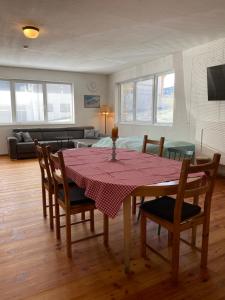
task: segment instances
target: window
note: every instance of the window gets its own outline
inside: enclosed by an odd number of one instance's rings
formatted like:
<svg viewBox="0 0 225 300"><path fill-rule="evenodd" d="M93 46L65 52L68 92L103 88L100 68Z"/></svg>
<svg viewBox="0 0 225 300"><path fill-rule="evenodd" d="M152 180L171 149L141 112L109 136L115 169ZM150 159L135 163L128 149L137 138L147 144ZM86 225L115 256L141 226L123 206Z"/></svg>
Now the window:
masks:
<svg viewBox="0 0 225 300"><path fill-rule="evenodd" d="M149 80L138 81L136 85L136 120L139 121L152 121L153 103L153 92L154 80L152 79L147 79Z"/></svg>
<svg viewBox="0 0 225 300"><path fill-rule="evenodd" d="M47 96L48 116L48 120L52 122L72 122L73 117L72 114L72 88L70 84L54 84L50 83L46 85L47 91Z"/></svg>
<svg viewBox="0 0 225 300"><path fill-rule="evenodd" d="M172 123L173 121L173 117L174 97L174 91L175 75L176 74L172 73L171 74L167 74L161 75L157 77L157 105L156 122L159 123Z"/></svg>
<svg viewBox="0 0 225 300"><path fill-rule="evenodd" d="M121 121L127 122L132 121L133 121L133 117L134 91L134 86L133 82L129 83L126 83L121 85Z"/></svg>
<svg viewBox="0 0 225 300"><path fill-rule="evenodd" d="M73 95L72 84L64 83L50 83L40 82L8 80L0 80L0 124L19 123L43 123L41 122L50 123L71 123L74 121L73 100Z"/></svg>
<svg viewBox="0 0 225 300"><path fill-rule="evenodd" d="M16 81L15 86L16 109L16 122L20 122L24 123L29 122L33 122L44 121L44 110L43 95L42 84L30 83L17 83Z"/></svg>
<svg viewBox="0 0 225 300"><path fill-rule="evenodd" d="M11 102L11 100L10 82L9 81L1 80L0 81L0 123L5 124L3 123L8 123L12 122Z"/></svg>
<svg viewBox="0 0 225 300"><path fill-rule="evenodd" d="M60 112L63 113L69 113L70 111L70 104L65 103L61 103L60 106Z"/></svg>
<svg viewBox="0 0 225 300"><path fill-rule="evenodd" d="M164 73L166 74L155 75L147 77L148 78L134 80L129 82L121 83L120 86L120 122L144 122L160 124L173 124L174 93L175 81L175 73Z"/></svg>

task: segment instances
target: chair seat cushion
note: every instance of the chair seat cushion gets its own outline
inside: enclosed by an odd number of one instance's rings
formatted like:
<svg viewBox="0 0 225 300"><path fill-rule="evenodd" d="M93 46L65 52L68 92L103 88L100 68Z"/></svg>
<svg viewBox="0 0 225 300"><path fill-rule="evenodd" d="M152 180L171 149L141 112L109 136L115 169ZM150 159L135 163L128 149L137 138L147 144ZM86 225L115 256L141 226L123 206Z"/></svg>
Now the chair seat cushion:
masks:
<svg viewBox="0 0 225 300"><path fill-rule="evenodd" d="M147 201L142 204L141 209L148 213L152 214L156 216L166 220L170 222L173 222L174 217L175 199L171 197L165 196L155 199L156 200ZM192 217L200 213L201 209L201 207L197 205L195 205L185 202L183 202L181 217L181 221L183 221Z"/></svg>
<svg viewBox="0 0 225 300"><path fill-rule="evenodd" d="M69 195L70 203L72 206L79 205L89 205L93 204L94 205L95 203L96 202L91 199L86 197L85 194L85 190L76 186L71 186L71 183L69 186ZM58 194L59 198L64 199L64 191L62 187L60 190L59 188Z"/></svg>

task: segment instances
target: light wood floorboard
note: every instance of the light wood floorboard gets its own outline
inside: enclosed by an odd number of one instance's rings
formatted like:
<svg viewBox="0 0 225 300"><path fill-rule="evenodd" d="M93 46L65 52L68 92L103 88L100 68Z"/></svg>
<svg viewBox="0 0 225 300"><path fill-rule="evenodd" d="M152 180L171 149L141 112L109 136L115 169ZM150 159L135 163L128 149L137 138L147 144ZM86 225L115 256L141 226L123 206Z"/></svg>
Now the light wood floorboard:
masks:
<svg viewBox="0 0 225 300"><path fill-rule="evenodd" d="M0 177L0 300L17 299L47 300L90 299L108 299L112 300L127 299L169 299L205 299L225 299L225 180L221 178L217 181L212 207L209 252L209 273L210 277L207 282L202 282L199 275L200 253L192 251L190 247L182 243L181 252L180 281L177 287L172 285L170 279L170 267L163 261L148 251L148 260L143 260L139 254L139 226L134 218L132 222L133 233L132 244L132 273L126 276L123 271L123 233L122 210L117 218L110 220L109 227L109 250L103 247L102 237L73 245L73 260L66 258L65 237L63 232L62 237L62 244L57 243L54 233L50 231L48 220L44 220L42 216L40 180L39 166L35 160L10 161L7 157L0 157L1 172ZM163 229L160 238L157 237L157 225L150 223L148 227L148 234L151 238L151 244L161 250L163 254L167 253L167 232ZM73 227L73 238L78 238L89 233L89 226L83 224ZM96 211L96 231L102 230L102 215ZM198 230L198 245L200 245L200 230ZM184 237L189 238L189 232Z"/></svg>

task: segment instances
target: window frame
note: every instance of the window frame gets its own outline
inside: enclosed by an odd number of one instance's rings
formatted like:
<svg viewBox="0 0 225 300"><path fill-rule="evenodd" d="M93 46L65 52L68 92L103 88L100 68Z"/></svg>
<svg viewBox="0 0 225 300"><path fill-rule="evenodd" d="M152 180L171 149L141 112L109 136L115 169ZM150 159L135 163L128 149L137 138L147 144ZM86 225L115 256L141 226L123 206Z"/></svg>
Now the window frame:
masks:
<svg viewBox="0 0 225 300"><path fill-rule="evenodd" d="M175 99L176 80L176 76L175 71L173 70L166 70L168 71L160 72L156 73L136 78L123 81L122 81L117 84L118 86L118 97L119 101L118 110L118 120L120 124L133 125L131 124L141 125L145 125L147 124L157 126L169 126L169 127L173 126L174 120L174 113L175 105L176 97ZM163 75L172 74L170 73L175 73L174 90L174 95L173 116L173 121L169 123L165 123L157 122L157 101L158 81L158 77ZM136 92L137 82L143 81L146 80L151 80L149 79L153 79L153 83L152 104L152 121L141 121L136 119ZM123 84L130 83L134 83L134 90L133 97L134 95L133 104L133 120L131 121L122 121L121 118L121 85Z"/></svg>
<svg viewBox="0 0 225 300"><path fill-rule="evenodd" d="M18 79L14 79L0 78L0 81L8 81L10 84L11 104L11 108L12 122L6 123L1 123L1 120L0 122L0 126L27 125L59 125L64 125L75 124L75 103L74 88L74 84L71 82L62 82L34 80ZM17 122L16 119L16 91L15 87L16 83L27 83L40 84L42 85L43 99L44 117L44 121L37 121L21 122ZM71 112L72 116L72 120L68 122L58 122L50 121L48 120L47 103L47 84L61 84L70 85L71 87L72 108Z"/></svg>
<svg viewBox="0 0 225 300"><path fill-rule="evenodd" d="M1 81L5 81L9 83L10 100L11 112L11 122L0 123L0 124L4 125L4 126L8 124L12 124L13 120L13 112L14 114L12 107L12 84L10 80L6 79L0 79Z"/></svg>

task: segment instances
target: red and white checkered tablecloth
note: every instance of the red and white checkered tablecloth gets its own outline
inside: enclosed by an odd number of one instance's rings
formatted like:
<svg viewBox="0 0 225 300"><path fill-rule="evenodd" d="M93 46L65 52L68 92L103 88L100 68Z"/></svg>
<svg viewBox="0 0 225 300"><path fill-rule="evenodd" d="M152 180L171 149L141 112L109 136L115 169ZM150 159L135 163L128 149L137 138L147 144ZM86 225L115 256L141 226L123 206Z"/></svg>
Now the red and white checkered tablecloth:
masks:
<svg viewBox="0 0 225 300"><path fill-rule="evenodd" d="M128 195L138 187L145 185L149 185L178 179L180 175L181 163L177 161L159 157L154 155L140 153L132 150L122 149L117 149L117 157L118 161L114 162L110 161L112 149L107 148L80 148L76 149L68 149L63 151L67 176L76 182L77 185L85 189L86 196L94 200L98 209L110 217L114 218L117 215L124 200Z"/></svg>

